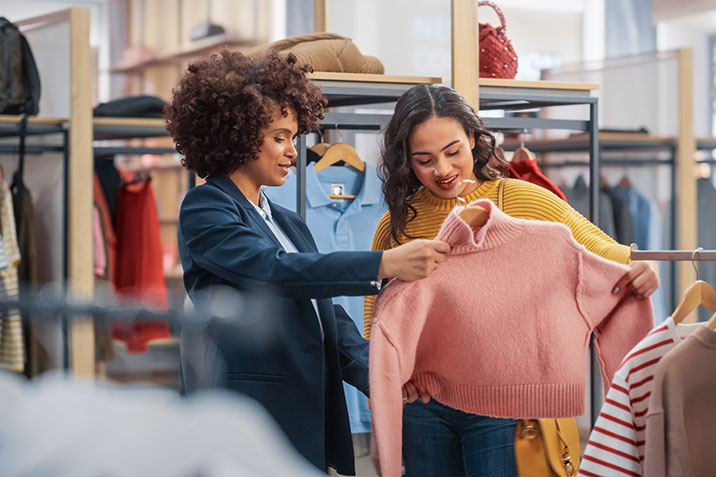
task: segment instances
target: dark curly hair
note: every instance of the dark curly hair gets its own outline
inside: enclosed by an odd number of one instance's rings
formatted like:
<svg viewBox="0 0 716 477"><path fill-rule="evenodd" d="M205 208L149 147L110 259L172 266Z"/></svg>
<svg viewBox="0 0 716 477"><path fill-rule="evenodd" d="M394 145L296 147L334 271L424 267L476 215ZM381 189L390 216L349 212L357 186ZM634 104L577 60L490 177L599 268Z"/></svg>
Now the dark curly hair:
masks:
<svg viewBox="0 0 716 477"><path fill-rule="evenodd" d="M487 181L499 178L506 162L494 156L495 139L463 97L453 89L440 85L431 84L414 86L404 93L397 102L394 114L383 133L380 168L383 178L383 190L385 199L391 214L391 234L396 243L401 243L400 237L404 236L412 238L404 234L406 224L417 216L417 211L408 200L422 185L412 170L409 152L409 140L416 127L433 117L446 118L453 118L459 122L466 132L472 131L475 138L475 146L472 151L474 162L474 173L479 180Z"/></svg>
<svg viewBox="0 0 716 477"><path fill-rule="evenodd" d="M304 134L315 129L327 103L319 88L306 77L306 73L314 71L310 65L299 66L293 53L283 57L273 54L255 61L237 52L223 50L206 59L190 64L186 73L173 88L171 102L164 109L167 130L173 139L177 151L183 155L182 164L202 178L218 173L229 174L248 161L255 158L264 139L260 131L269 125L275 107L279 107L285 118L290 107L296 112L299 134Z"/></svg>

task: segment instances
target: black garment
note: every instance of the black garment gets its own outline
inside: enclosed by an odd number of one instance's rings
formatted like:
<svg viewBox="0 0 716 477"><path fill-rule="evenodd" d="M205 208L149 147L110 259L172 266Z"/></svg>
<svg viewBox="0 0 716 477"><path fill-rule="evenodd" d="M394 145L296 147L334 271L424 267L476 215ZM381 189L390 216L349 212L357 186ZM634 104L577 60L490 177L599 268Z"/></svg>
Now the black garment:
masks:
<svg viewBox="0 0 716 477"><path fill-rule="evenodd" d="M114 156L96 156L94 162L94 169L99 179L110 214L110 223L112 223L115 212L117 200L117 194L121 181L120 175L115 166L113 160Z"/></svg>
<svg viewBox="0 0 716 477"><path fill-rule="evenodd" d="M144 95L134 96L116 99L105 103L101 103L93 109L94 116L127 117L158 118L163 117L163 108L166 103L160 98L154 96Z"/></svg>
<svg viewBox="0 0 716 477"><path fill-rule="evenodd" d="M615 232L615 240L619 243L629 245L635 242L634 218L633 217L627 203L620 197L612 187L602 188L602 193L606 194L610 199L612 203Z"/></svg>
<svg viewBox="0 0 716 477"><path fill-rule="evenodd" d="M589 192L589 188L583 176L580 175L572 188L562 189L569 205L585 217L589 217L589 205L590 201ZM616 237L612 202L609 196L604 194L600 194L599 228L612 238Z"/></svg>

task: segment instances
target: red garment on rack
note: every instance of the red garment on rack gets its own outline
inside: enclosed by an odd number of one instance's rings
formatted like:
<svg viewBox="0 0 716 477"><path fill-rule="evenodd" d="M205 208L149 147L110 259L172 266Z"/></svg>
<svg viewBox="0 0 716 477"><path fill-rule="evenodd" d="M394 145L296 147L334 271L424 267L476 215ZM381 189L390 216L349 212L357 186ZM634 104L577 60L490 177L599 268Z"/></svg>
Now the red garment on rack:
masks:
<svg viewBox="0 0 716 477"><path fill-rule="evenodd" d="M523 158L509 162L508 177L524 180L544 188L552 192L560 198L566 201L566 197L562 191L542 173L537 164L536 158Z"/></svg>
<svg viewBox="0 0 716 477"><path fill-rule="evenodd" d="M114 278L117 295L130 301L166 309L168 305L166 284L163 272L163 257L160 236L160 225L157 206L151 182L147 181L123 186L118 189L115 216L115 228L117 236L117 257ZM153 339L168 338L170 334L168 323L164 321L136 320L131 323L113 322L112 337L127 342L127 352L146 352L148 341Z"/></svg>

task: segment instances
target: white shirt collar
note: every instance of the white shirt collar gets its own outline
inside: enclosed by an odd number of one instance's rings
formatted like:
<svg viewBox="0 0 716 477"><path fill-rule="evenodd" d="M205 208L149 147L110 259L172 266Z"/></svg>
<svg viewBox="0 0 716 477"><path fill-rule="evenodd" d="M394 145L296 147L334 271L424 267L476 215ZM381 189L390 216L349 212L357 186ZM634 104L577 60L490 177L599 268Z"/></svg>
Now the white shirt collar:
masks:
<svg viewBox="0 0 716 477"><path fill-rule="evenodd" d="M259 196L259 204L258 206L252 202L251 202L254 207L261 216L266 220L272 221L272 215L270 206L267 198L261 189Z"/></svg>

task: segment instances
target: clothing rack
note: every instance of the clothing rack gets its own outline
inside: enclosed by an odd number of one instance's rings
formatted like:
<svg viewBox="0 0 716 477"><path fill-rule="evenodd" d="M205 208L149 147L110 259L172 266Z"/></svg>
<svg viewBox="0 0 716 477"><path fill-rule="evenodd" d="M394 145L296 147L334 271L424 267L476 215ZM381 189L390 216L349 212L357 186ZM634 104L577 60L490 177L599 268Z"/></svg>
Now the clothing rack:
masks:
<svg viewBox="0 0 716 477"><path fill-rule="evenodd" d="M601 153L600 164L604 166L623 167L627 166L634 167L671 166L671 199L670 220L673 225L669 233L669 239L672 244L676 244L677 205L676 200L677 176L676 172L677 164L677 142L673 137L655 136L644 133L616 132L605 132L600 134L599 139ZM525 142L525 147L536 153L582 153L587 150L588 144L584 135L579 135L560 140L538 140ZM589 166L589 161L567 161L551 162L541 161L539 166L543 169ZM626 156L622 157L613 155L621 153L665 153L668 158L638 158ZM677 294L676 280L672 280L670 293L675 301ZM521 146L513 141L506 145L505 150L513 150Z"/></svg>
<svg viewBox="0 0 716 477"><path fill-rule="evenodd" d="M650 250L644 251L632 249L630 257L633 260L677 261L716 261L716 250L709 250L697 249L692 251L688 250Z"/></svg>

